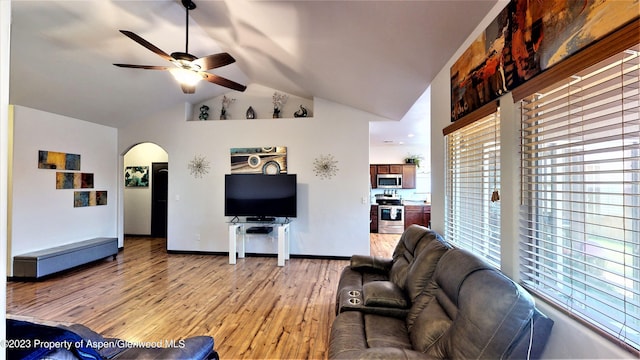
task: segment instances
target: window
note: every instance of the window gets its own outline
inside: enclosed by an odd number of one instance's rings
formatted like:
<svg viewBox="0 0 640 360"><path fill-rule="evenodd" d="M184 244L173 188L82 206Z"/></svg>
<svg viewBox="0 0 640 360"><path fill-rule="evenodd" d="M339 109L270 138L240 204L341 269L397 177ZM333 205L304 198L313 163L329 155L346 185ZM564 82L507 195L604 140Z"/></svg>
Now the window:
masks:
<svg viewBox="0 0 640 360"><path fill-rule="evenodd" d="M626 346L640 350L640 138L639 47L635 46L544 90L525 98L522 103L522 198L520 235L521 253L521 278L526 286L582 321Z"/></svg>
<svg viewBox="0 0 640 360"><path fill-rule="evenodd" d="M500 153L499 111L485 117L451 133L446 136L446 158L445 237L449 242L483 257L494 266L500 268L500 207L497 197L500 180Z"/></svg>

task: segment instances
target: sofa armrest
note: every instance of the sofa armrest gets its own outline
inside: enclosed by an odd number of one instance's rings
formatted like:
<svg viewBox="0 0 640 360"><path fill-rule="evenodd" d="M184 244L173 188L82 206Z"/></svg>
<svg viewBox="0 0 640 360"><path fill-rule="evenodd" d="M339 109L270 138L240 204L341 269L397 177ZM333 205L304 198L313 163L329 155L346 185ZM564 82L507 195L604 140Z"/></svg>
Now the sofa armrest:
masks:
<svg viewBox="0 0 640 360"><path fill-rule="evenodd" d="M336 304L337 314L349 311L357 312L363 314L371 314L392 317L401 319L405 319L409 311L409 308L404 308L388 306L365 306L363 298L363 292L359 290L355 290L347 288L341 290L338 295L338 299Z"/></svg>
<svg viewBox="0 0 640 360"><path fill-rule="evenodd" d="M363 285L363 301L365 306L382 307L400 308L404 309L409 307L409 304L403 291L397 285L390 281L373 281Z"/></svg>
<svg viewBox="0 0 640 360"><path fill-rule="evenodd" d="M361 255L353 255L351 258L351 263L350 265L351 269L362 272L370 272L383 273L385 274L389 272L393 264L393 260L389 258L385 258L373 256Z"/></svg>

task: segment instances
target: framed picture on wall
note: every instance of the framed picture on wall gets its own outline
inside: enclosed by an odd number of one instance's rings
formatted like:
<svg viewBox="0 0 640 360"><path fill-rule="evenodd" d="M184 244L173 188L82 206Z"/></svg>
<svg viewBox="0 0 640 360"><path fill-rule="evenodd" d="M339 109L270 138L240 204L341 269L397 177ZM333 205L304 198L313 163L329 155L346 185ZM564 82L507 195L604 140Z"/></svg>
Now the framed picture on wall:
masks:
<svg viewBox="0 0 640 360"><path fill-rule="evenodd" d="M149 187L149 166L129 166L125 168L125 175L124 173L126 187Z"/></svg>

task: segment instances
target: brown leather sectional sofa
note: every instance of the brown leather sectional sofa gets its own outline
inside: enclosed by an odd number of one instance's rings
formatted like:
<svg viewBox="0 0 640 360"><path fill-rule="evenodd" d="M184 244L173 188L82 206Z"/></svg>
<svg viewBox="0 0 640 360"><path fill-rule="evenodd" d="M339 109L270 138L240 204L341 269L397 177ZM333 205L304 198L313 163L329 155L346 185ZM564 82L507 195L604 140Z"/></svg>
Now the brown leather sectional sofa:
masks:
<svg viewBox="0 0 640 360"><path fill-rule="evenodd" d="M529 293L496 269L468 251L454 248L445 242L441 236L427 228L413 224L403 233L391 259L354 255L341 275L336 304L337 316L331 328L329 354L329 359L415 359L529 359L540 358L554 322L537 310Z"/></svg>

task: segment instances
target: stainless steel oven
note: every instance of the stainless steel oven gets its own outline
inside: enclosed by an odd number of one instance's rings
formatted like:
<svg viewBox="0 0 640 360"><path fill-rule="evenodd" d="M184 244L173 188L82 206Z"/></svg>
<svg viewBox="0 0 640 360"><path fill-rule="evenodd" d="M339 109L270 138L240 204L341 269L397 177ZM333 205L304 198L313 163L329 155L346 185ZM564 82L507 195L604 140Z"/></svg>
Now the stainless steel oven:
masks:
<svg viewBox="0 0 640 360"><path fill-rule="evenodd" d="M378 233L395 234L400 234L404 232L404 207L401 205L378 205Z"/></svg>

